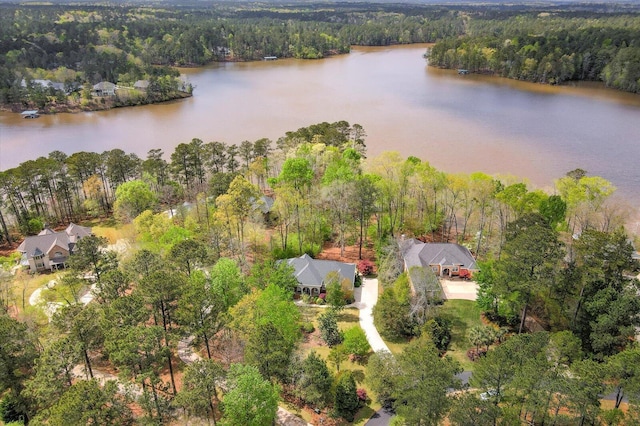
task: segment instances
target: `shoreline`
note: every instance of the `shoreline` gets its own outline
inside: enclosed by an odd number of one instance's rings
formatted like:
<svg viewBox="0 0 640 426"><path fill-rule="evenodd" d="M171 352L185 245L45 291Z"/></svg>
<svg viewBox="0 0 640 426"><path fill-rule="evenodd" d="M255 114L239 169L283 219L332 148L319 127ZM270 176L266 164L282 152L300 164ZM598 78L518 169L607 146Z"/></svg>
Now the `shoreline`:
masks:
<svg viewBox="0 0 640 426"><path fill-rule="evenodd" d="M116 104L113 99L101 98L96 98L105 101L103 103L93 101L90 105L56 105L46 106L42 109L32 106L26 107L22 105L0 105L0 112L19 114L23 111L31 109L37 110L39 115L75 114L86 112L93 112L106 111L114 109L132 107L137 107L162 104L181 100L193 97L193 93L180 92L180 96L156 102L143 102L128 104Z"/></svg>

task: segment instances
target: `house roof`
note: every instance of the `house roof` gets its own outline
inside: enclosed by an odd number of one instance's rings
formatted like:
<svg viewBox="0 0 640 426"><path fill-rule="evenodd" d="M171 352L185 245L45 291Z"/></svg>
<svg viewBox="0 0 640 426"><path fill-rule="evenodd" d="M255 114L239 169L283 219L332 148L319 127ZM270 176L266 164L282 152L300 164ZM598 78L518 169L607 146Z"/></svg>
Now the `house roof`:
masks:
<svg viewBox="0 0 640 426"><path fill-rule="evenodd" d="M28 237L23 241L17 249L20 252L26 254L27 257L39 256L47 253L56 246L60 247L65 250L70 252L78 239L91 235L91 228L84 227L71 223L63 232L56 232L47 227L37 235Z"/></svg>
<svg viewBox="0 0 640 426"><path fill-rule="evenodd" d="M271 196L263 195L257 200L253 197L250 198L250 202L252 203L252 208L255 210L260 210L264 214L269 213L273 207L275 200Z"/></svg>
<svg viewBox="0 0 640 426"><path fill-rule="evenodd" d="M408 268L416 266L423 267L427 267L432 265L451 266L461 266L467 269L477 269L477 265L475 259L467 248L457 244L449 243L423 243L415 239L410 239L401 242L401 248L405 262Z"/></svg>
<svg viewBox="0 0 640 426"><path fill-rule="evenodd" d="M101 81L93 86L94 91L95 90L115 90L116 86L115 84L107 81Z"/></svg>
<svg viewBox="0 0 640 426"><path fill-rule="evenodd" d="M134 88L144 89L148 88L148 87L150 83L148 80L137 80L134 84Z"/></svg>
<svg viewBox="0 0 640 426"><path fill-rule="evenodd" d="M328 273L334 272L338 272L342 279L348 279L352 285L354 284L356 265L342 262L327 260L318 260L311 258L309 255L305 254L296 258L287 259L286 262L294 268L294 275L300 284L313 287L322 287Z"/></svg>

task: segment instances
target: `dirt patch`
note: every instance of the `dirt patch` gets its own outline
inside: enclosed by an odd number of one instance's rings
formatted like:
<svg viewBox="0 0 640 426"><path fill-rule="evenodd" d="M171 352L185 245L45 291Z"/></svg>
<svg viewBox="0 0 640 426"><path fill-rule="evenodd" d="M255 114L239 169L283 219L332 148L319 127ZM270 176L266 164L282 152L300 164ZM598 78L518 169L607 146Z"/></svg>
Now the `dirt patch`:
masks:
<svg viewBox="0 0 640 426"><path fill-rule="evenodd" d="M10 245L6 242L0 246L0 256L5 257L7 257L14 253L17 248L21 242L22 241L18 242L14 242Z"/></svg>
<svg viewBox="0 0 640 426"><path fill-rule="evenodd" d="M341 262L352 263L357 263L361 260L359 256L359 246L357 245L346 246L343 254L341 255L339 246L335 246L335 243L327 242L323 247L322 251L317 255L317 259L341 261ZM362 259L375 260L375 253L372 244L368 243L362 246Z"/></svg>
<svg viewBox="0 0 640 426"><path fill-rule="evenodd" d="M314 348L321 346L326 346L320 335L318 328L311 333L307 333L303 334L303 338L301 343L300 348L304 353Z"/></svg>

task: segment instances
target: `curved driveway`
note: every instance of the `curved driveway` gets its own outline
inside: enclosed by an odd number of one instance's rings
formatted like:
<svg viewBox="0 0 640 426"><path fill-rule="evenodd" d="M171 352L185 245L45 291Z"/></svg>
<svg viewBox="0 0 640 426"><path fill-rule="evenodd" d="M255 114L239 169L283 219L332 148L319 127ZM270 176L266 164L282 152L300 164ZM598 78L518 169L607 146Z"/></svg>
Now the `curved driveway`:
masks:
<svg viewBox="0 0 640 426"><path fill-rule="evenodd" d="M362 286L358 288L355 294L356 300L355 306L359 308L359 322L366 335L368 341L371 347L374 352L383 351L390 351L378 332L373 321L372 310L378 299L378 280L374 278L364 278Z"/></svg>

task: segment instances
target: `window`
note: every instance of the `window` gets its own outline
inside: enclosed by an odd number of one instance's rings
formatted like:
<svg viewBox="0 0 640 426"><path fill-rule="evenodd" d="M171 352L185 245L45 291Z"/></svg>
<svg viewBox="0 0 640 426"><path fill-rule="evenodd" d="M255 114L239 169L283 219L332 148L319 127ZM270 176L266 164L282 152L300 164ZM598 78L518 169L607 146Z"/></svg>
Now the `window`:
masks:
<svg viewBox="0 0 640 426"><path fill-rule="evenodd" d="M457 272L459 271L459 267L457 266L453 266L452 270L453 272Z"/></svg>

